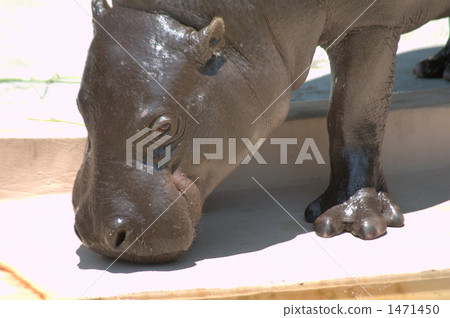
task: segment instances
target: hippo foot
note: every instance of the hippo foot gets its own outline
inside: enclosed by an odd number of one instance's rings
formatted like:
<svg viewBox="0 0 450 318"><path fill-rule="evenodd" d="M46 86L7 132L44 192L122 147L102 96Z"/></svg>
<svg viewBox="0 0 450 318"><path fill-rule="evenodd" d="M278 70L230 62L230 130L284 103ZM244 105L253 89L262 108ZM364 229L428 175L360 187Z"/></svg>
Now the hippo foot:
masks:
<svg viewBox="0 0 450 318"><path fill-rule="evenodd" d="M320 197L309 206L306 211L305 216L308 222L313 221L316 234L322 237L331 237L346 232L351 232L352 234L365 240L374 239L385 234L387 227L401 227L404 223L404 219L401 210L386 192L378 192L373 188L363 188L357 192L342 204L335 205L321 213L320 209L324 194Z"/></svg>
<svg viewBox="0 0 450 318"><path fill-rule="evenodd" d="M450 81L450 46L448 45L442 49L435 55L429 58L423 60L416 64L413 73L417 76L423 78L443 78Z"/></svg>

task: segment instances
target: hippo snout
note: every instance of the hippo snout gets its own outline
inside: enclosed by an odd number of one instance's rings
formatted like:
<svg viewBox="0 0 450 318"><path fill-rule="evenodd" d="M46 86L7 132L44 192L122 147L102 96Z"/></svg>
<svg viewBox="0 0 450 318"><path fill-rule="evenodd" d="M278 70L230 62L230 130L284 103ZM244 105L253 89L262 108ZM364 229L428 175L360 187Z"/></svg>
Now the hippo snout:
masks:
<svg viewBox="0 0 450 318"><path fill-rule="evenodd" d="M177 218L176 224L160 219L149 224L143 220L129 219L119 217L113 220L104 223L99 230L92 230L90 225L83 218L85 210L78 210L76 216L75 227L75 231L84 245L98 253L114 258L118 258L137 263L153 263L166 262L175 259L186 251L190 246L194 237L194 229L191 220L187 219Z"/></svg>
<svg viewBox="0 0 450 318"><path fill-rule="evenodd" d="M121 182L96 182L96 180L86 180L92 184L86 187L76 186L82 184L83 176L78 175L74 190L75 232L85 246L100 254L116 259L117 258L137 263L158 263L170 261L175 259L188 250L194 239L195 233L195 227L200 217L201 205L195 185L186 177L178 175L172 175L168 172L164 175L146 176L139 172L134 172L134 182L129 183ZM182 188L187 185L191 185L188 189ZM146 183L142 182L141 178L145 178ZM84 187L90 190L84 192Z"/></svg>

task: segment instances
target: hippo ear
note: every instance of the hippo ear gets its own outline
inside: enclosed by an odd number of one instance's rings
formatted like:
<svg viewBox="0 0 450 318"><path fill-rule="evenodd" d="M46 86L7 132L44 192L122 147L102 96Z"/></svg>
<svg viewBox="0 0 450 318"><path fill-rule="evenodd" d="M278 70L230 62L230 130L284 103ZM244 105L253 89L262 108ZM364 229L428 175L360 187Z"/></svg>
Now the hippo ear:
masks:
<svg viewBox="0 0 450 318"><path fill-rule="evenodd" d="M106 0L93 0L92 3L92 14L94 19L97 19L103 17L106 13L106 12L110 10L111 8L107 2Z"/></svg>
<svg viewBox="0 0 450 318"><path fill-rule="evenodd" d="M225 25L223 19L219 17L215 17L209 25L199 31L194 31L191 35L191 43L195 46L197 55L196 59L199 63L204 64L216 53L220 51L224 44Z"/></svg>

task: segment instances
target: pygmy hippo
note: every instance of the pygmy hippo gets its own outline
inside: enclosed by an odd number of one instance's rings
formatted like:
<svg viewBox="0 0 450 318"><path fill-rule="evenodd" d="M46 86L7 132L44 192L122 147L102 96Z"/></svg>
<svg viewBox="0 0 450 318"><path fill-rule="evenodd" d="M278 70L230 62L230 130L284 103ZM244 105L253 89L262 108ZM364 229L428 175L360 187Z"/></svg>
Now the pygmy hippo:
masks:
<svg viewBox="0 0 450 318"><path fill-rule="evenodd" d="M182 0L115 0L110 7L105 0L93 0L94 37L89 50L77 103L88 132L87 150L73 188L73 203L75 214L75 231L85 246L106 256L142 263L164 262L176 259L190 247L195 235L195 227L201 216L203 202L218 184L252 152L243 144L236 144L235 164L229 164L228 158L212 160L202 157L200 164L193 164L193 140L200 138L247 139L255 144L260 137L266 137L285 120L290 104L291 91L297 89L305 80L317 45L325 48L331 61L332 89L328 119L331 173L328 189L306 208L305 219L314 223L315 232L322 237L330 237L347 231L363 239L373 239L385 234L387 227L401 227L404 221L401 210L389 195L381 164L381 147L393 87L397 44L402 33L410 31L433 19L450 16L450 0L348 0L214 1ZM148 143L152 154L166 158L163 164L143 153L142 146ZM450 53L447 46L438 62L443 70L448 65ZM141 154L130 158L130 149ZM129 148L130 138L137 141Z"/></svg>

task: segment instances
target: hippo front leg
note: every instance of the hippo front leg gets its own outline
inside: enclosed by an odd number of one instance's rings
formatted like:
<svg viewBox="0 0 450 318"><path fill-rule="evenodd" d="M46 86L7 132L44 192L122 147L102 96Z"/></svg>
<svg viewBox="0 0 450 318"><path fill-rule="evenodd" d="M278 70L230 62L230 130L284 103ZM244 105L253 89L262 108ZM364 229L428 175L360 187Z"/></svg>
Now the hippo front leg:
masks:
<svg viewBox="0 0 450 318"><path fill-rule="evenodd" d="M327 190L317 199L306 208L305 216L307 221L313 222L316 233L323 237L330 237L347 231L363 239L373 239L386 233L387 226L403 226L403 215L388 193L381 165L381 153L384 130L391 99L395 69L395 58L399 35L391 29L380 27L367 27L351 33L328 51L331 63L333 83L330 110L328 116L328 128L330 143L331 177Z"/></svg>

